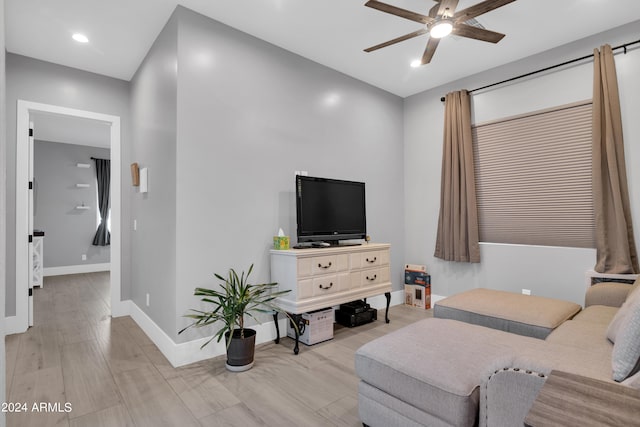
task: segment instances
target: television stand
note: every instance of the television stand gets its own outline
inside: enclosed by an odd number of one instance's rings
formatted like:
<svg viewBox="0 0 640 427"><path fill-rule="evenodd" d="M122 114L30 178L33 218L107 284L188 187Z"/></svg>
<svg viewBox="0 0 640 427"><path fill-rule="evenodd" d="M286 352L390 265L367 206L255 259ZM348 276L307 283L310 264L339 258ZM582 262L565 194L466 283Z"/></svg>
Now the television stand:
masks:
<svg viewBox="0 0 640 427"><path fill-rule="evenodd" d="M331 307L356 300L385 294L386 300L385 322L389 323L388 314L392 284L390 278L390 244L371 244L356 246L336 246L298 250L271 250L271 281L279 283L279 290L291 290L285 295L275 300L277 304L297 321L302 313ZM298 339L293 352L298 354Z"/></svg>

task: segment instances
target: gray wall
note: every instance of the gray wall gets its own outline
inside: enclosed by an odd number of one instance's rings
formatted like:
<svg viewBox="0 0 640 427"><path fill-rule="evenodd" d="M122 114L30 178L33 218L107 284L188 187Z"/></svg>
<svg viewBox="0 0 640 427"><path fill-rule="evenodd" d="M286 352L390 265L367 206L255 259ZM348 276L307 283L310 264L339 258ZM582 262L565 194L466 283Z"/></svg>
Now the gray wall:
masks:
<svg viewBox="0 0 640 427"><path fill-rule="evenodd" d="M183 8L178 8L177 176L176 291L178 329L188 321L180 316L198 304L192 292L195 286L214 286L213 272L225 275L230 266L242 271L254 263L254 281L269 281L269 251L273 236L281 226L292 238L295 233L294 170L307 170L309 175L363 181L366 185L368 231L373 241L391 243L392 282L395 290L401 289L404 258L403 195L403 154L402 99ZM194 333L178 339L184 341L196 337Z"/></svg>
<svg viewBox="0 0 640 427"><path fill-rule="evenodd" d="M489 244L481 244L481 264L473 264L445 262L433 257L437 228L439 202L444 110L440 97L453 90L475 88L591 53L593 49L605 43L614 46L637 39L639 21L595 36L410 97L405 100L405 214L407 262L426 264L432 275L432 292L444 296L475 287L483 287L519 292L524 288L532 290L532 294L564 299L584 303L585 272L595 266L595 249ZM473 122L478 123L592 98L593 62L585 62L498 87L474 93L472 97ZM635 48L625 55L615 55L621 98L626 158L636 242L640 241L640 146L636 143L640 137L640 123L636 117L640 107L640 83L637 77L640 72L640 49Z"/></svg>
<svg viewBox="0 0 640 427"><path fill-rule="evenodd" d="M92 242L95 234L98 211L96 174L94 161L90 157L110 159L110 149L51 142L36 141L34 151L34 228L45 231L44 248L44 267L55 267L110 263L110 247L93 246ZM90 210L76 210L76 205L90 206ZM90 164L90 168L77 168L76 163ZM77 188L77 183L90 184L90 188ZM87 259L83 262L81 254L87 254ZM34 132L37 138L37 122Z"/></svg>
<svg viewBox="0 0 640 427"><path fill-rule="evenodd" d="M6 225L5 221L6 215L6 136L0 131L0 271L6 271ZM0 0L0 129L5 129L6 123L6 116L5 91L6 87L5 76L5 46L4 23L4 0ZM0 402L5 402L6 385L5 352L5 305L0 303ZM0 273L0 295L5 295L5 275ZM6 418L4 413L0 412L0 427L4 427L6 422Z"/></svg>
<svg viewBox="0 0 640 427"><path fill-rule="evenodd" d="M177 22L173 16L158 37L133 79L131 86L131 104L133 131L132 162L138 162L141 168L146 167L149 172L149 192L145 194L133 193L131 201L133 217L137 222L137 230L131 234L132 260L132 280L131 299L143 310L170 336L175 336L176 242L176 130L177 112L176 108L177 86ZM150 298L150 305L146 307L146 293Z"/></svg>
<svg viewBox="0 0 640 427"><path fill-rule="evenodd" d="M138 231L133 233L132 298L172 339L183 342L199 336L197 332L178 336L177 332L187 321L181 316L199 303L192 293L196 286L213 286L213 272L225 274L230 267L245 269L255 262L255 282L269 280L269 250L273 236L281 226L291 235L295 234L294 170L306 170L312 175L363 181L367 184L368 230L375 241L392 243L393 283L400 290L403 253L402 99L375 88L183 8L177 8L132 81L133 141L132 159L149 168L149 193L132 197L133 218L138 220ZM146 308L145 297L150 294L150 306Z"/></svg>
<svg viewBox="0 0 640 427"><path fill-rule="evenodd" d="M121 118L122 170L122 262L121 293L123 301L129 298L130 248L128 244L130 240L129 194L131 190L129 169L125 166L130 164L130 127L129 82L106 77L13 54L7 54L6 59L7 99L6 97L7 117L6 135L7 141L7 158L16 159L16 107L18 99L79 109L118 116ZM15 316L15 165L14 161L7 163L7 243L6 294L6 316Z"/></svg>

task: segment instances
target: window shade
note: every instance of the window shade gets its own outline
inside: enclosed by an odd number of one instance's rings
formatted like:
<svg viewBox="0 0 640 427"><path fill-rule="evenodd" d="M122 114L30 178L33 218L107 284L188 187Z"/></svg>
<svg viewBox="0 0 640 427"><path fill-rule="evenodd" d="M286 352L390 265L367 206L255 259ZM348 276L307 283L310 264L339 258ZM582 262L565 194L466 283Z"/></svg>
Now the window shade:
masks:
<svg viewBox="0 0 640 427"><path fill-rule="evenodd" d="M594 247L594 219L592 195L592 155L591 102L589 101L473 126L475 171L478 206L480 241L485 242L574 247Z"/></svg>

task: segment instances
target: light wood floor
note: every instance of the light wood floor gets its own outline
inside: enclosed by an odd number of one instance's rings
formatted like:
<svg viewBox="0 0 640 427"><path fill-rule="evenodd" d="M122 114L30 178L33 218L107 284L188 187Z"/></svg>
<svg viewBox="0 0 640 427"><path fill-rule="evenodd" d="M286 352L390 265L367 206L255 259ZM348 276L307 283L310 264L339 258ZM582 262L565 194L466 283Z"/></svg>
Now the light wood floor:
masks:
<svg viewBox="0 0 640 427"><path fill-rule="evenodd" d="M383 320L351 329L336 326L334 340L309 347L301 344L300 355L292 355L293 341L285 337L280 344L269 343L257 347L254 368L244 373L228 373L221 357L174 369L130 317L111 318L109 314L109 273L94 273L81 275L46 277L43 289L36 288L34 298L35 325L25 333L6 337L7 365L7 401L27 403L29 413L7 413L7 426L67 426L71 427L176 426L360 426L357 410L357 378L354 372L354 352L364 343L422 318L431 316L431 312L402 306L391 307L391 324L385 324ZM33 402L59 403L61 412L31 412ZM72 410L64 413L64 404L71 403Z"/></svg>

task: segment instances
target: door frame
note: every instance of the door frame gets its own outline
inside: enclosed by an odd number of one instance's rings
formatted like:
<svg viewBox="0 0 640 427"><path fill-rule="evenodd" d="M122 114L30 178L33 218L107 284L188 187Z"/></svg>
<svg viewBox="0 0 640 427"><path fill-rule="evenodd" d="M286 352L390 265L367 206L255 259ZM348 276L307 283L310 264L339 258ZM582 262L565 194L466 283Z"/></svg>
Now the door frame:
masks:
<svg viewBox="0 0 640 427"><path fill-rule="evenodd" d="M28 253L29 249L28 234L28 179L30 157L34 154L29 152L28 145L29 141L28 131L31 112L35 112L76 117L101 121L110 125L111 172L110 184L111 198L111 240L110 244L111 254L110 258L111 270L110 278L111 298L111 313L112 317L125 315L125 307L121 300L121 207L122 203L121 190L121 136L120 117L101 113L27 101L18 99L17 103L16 168L16 315L13 333L26 331L28 327Z"/></svg>

